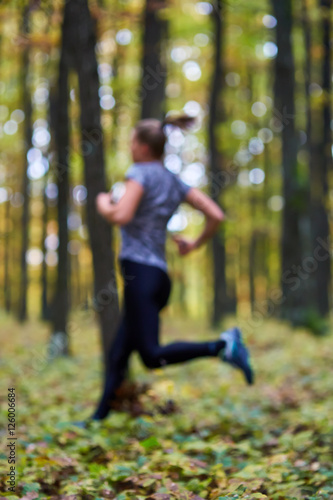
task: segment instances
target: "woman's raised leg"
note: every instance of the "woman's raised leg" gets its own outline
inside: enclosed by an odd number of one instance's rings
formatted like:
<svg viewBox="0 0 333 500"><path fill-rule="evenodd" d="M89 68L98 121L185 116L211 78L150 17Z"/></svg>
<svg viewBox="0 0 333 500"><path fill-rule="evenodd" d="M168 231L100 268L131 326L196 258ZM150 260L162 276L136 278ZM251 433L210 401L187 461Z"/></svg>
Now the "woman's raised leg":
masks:
<svg viewBox="0 0 333 500"><path fill-rule="evenodd" d="M176 342L163 346L159 345L159 312L167 303L170 294L171 284L169 277L165 272L157 267L128 261L124 262L126 273L134 278L129 281L125 289L125 302L127 310L128 328L135 348L139 353L145 365L149 368L155 368L170 364L178 363L205 356L217 356L218 352L225 346L225 341L219 339L214 341L200 342Z"/></svg>

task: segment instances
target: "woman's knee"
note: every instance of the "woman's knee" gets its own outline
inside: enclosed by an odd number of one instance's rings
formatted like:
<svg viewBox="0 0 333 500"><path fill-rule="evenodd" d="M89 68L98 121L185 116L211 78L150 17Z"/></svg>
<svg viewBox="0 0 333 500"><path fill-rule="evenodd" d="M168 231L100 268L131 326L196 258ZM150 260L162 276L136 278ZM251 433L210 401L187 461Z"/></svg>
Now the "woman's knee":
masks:
<svg viewBox="0 0 333 500"><path fill-rule="evenodd" d="M166 364L165 360L161 359L159 356L157 351L146 351L142 352L139 352L141 358L145 366L149 369L153 369L158 368Z"/></svg>

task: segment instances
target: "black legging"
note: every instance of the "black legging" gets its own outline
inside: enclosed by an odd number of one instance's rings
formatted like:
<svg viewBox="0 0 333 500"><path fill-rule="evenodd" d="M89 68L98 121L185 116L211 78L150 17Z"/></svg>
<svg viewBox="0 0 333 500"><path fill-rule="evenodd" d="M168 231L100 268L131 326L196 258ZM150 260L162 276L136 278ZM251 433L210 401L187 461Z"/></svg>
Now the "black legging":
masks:
<svg viewBox="0 0 333 500"><path fill-rule="evenodd" d="M176 342L163 346L159 345L159 312L167 304L171 289L171 282L168 274L158 267L143 264L125 259L121 260L121 269L124 280L124 308L121 321L114 341L109 352L109 368L106 374L103 394L92 419L104 419L110 411L110 402L115 396L115 392L124 379L131 351L138 351L143 362L147 368L156 368L170 364L178 363L204 356L216 356L218 352L226 344L221 340L200 343L186 342Z"/></svg>

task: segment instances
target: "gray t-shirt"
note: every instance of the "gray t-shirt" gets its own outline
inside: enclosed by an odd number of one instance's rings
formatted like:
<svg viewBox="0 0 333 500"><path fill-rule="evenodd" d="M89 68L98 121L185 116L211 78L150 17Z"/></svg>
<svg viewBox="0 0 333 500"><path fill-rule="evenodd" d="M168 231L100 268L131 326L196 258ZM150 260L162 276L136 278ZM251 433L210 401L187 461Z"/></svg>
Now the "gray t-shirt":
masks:
<svg viewBox="0 0 333 500"><path fill-rule="evenodd" d="M180 204L185 198L191 187L183 182L179 177L170 171L160 161L133 163L125 174L125 179L132 179L143 185L144 193L133 219L126 225L121 227L122 244L119 259L127 259L137 262L158 267L167 272L167 266L165 255L166 228L169 220Z"/></svg>

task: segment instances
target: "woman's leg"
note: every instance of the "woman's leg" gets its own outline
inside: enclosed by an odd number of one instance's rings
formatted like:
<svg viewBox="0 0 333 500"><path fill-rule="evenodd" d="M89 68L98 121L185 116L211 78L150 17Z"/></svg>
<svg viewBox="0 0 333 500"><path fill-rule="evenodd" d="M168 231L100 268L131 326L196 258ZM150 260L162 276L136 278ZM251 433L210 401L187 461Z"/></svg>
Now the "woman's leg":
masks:
<svg viewBox="0 0 333 500"><path fill-rule="evenodd" d="M105 418L108 414L110 410L110 403L115 397L115 391L121 384L125 378L128 360L133 349L126 322L126 317L123 313L123 317L118 329L115 339L110 348L109 355L109 368L105 376L103 393L97 408L91 418L95 420L100 420Z"/></svg>
<svg viewBox="0 0 333 500"><path fill-rule="evenodd" d="M125 302L128 313L128 325L133 344L140 355L145 365L149 368L155 368L170 364L178 363L205 356L217 356L218 352L225 346L224 340L220 340L204 342L176 342L163 346L159 346L159 312L167 303L170 294L171 284L169 277L165 272L156 267L144 265L129 261L123 261L125 268L126 274L133 277L125 287Z"/></svg>
<svg viewBox="0 0 333 500"><path fill-rule="evenodd" d="M142 329L143 335L140 335L140 339L136 346L145 365L149 368L156 368L167 365L179 363L206 356L216 357L219 351L225 347L225 341L221 340L201 342L190 342L180 341L161 346L159 343L159 307L152 303L148 304L141 308L142 313L146 312L145 317L147 317L145 327Z"/></svg>

